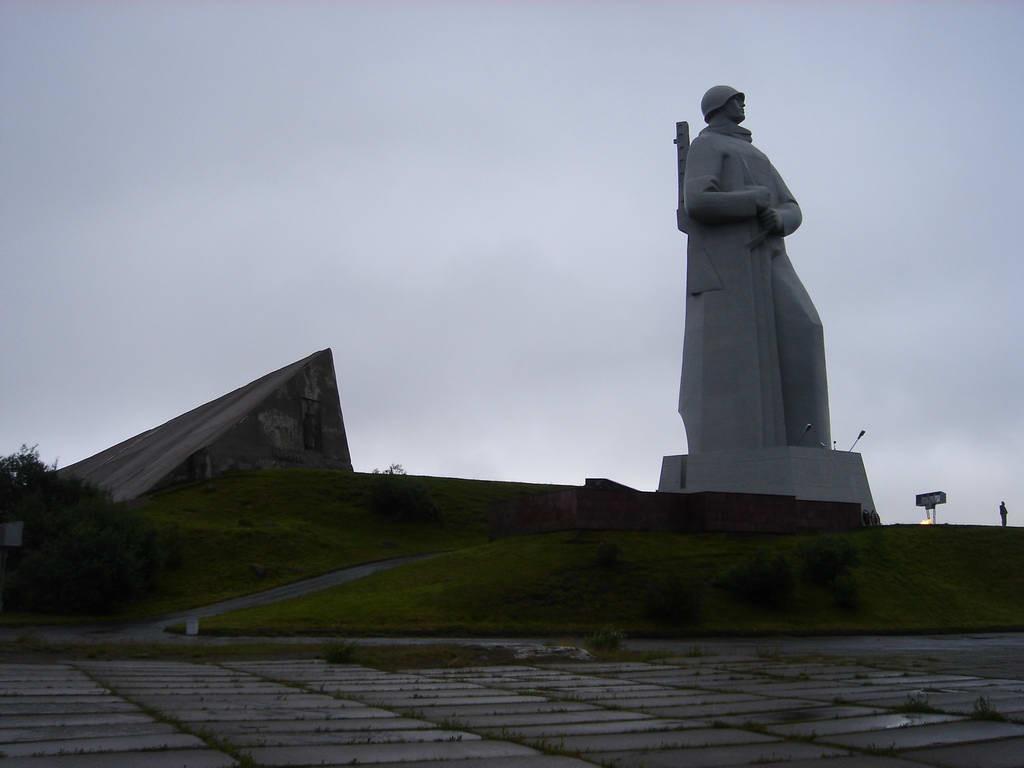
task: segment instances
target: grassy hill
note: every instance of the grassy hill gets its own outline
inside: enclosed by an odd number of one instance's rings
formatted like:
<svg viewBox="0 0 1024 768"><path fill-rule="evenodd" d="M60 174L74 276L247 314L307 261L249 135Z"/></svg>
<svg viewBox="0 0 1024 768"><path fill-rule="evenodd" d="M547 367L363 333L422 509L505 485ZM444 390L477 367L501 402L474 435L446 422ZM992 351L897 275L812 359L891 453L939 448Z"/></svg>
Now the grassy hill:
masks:
<svg viewBox="0 0 1024 768"><path fill-rule="evenodd" d="M614 532L560 533L487 541L487 517L490 504L522 494L552 490L552 486L426 477L395 478L427 488L442 514L442 522L397 522L372 513L369 502L379 475L311 470L278 470L235 474L157 494L139 512L180 543L181 566L161 574L157 591L113 620L152 616L262 590L346 566L425 552L446 554L304 598L203 621L203 630L230 633L441 633L563 635L589 632L608 625L636 634L969 630L1024 627L1024 528L896 526L843 534L861 560L851 573L861 602L855 611L838 607L831 588L801 580L784 606L774 609L745 602L721 586L724 575L762 550L783 556L798 570L801 547L816 537ZM702 597L699 620L677 621L650 610L679 593L696 594ZM57 618L0 613L0 624L39 623Z"/></svg>
<svg viewBox="0 0 1024 768"><path fill-rule="evenodd" d="M420 553L457 549L487 542L487 513L491 503L521 494L549 490L552 486L428 477L395 477L395 481L417 483L426 488L442 513L442 523L396 523L371 512L369 502L372 485L382 476L366 473L289 469L237 473L159 493L146 502L139 511L168 537L179 541L181 566L161 573L156 593L113 618L119 620L148 616L201 605L262 590L350 565ZM26 614L0 614L0 624L81 621L83 617L44 617Z"/></svg>
<svg viewBox="0 0 1024 768"><path fill-rule="evenodd" d="M783 554L796 568L800 562L799 547L814 537L646 534L621 532L563 533L511 538L470 547L298 600L221 616L204 623L204 630L228 633L375 633L566 634L587 633L608 625L636 634L681 634L975 630L1024 627L1024 569L1018 568L1024 551L1024 530L982 527L896 526L844 534L861 558L851 572L862 600L854 611L836 606L832 588L799 580L790 601L778 609L752 605L736 597L717 583L728 570L761 550ZM700 620L677 624L651 618L652 592L692 588L695 583L704 584ZM620 559L615 565L600 564L601 542L619 547Z"/></svg>
<svg viewBox="0 0 1024 768"><path fill-rule="evenodd" d="M487 514L491 503L526 493L550 490L550 486L431 477L394 477L394 481L419 483L428 491L442 513L442 523L394 522L371 512L369 501L372 485L381 475L296 469L239 473L155 496L144 509L145 516L159 525L176 527L182 539L183 566L163 576L157 593L132 611L151 613L199 605L268 588L351 565L421 553L460 549L487 541Z"/></svg>

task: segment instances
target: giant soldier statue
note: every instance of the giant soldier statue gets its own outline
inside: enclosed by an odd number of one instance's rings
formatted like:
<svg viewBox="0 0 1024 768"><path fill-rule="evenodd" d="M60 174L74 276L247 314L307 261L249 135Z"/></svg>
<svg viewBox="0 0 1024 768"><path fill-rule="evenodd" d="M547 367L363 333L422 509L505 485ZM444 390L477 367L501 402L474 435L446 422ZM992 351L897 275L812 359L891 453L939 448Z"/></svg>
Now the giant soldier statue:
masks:
<svg viewBox="0 0 1024 768"><path fill-rule="evenodd" d="M678 124L680 186L679 229L688 234L684 341L679 406L686 432L690 455L664 458L660 491L704 490L783 494L823 501L860 501L865 510L874 511L860 455L832 451L822 323L786 252L785 238L797 230L803 218L797 201L769 159L752 144L751 132L740 125L745 119L745 95L730 86L715 86L706 92L700 106L707 125L689 146L687 125Z"/></svg>
<svg viewBox="0 0 1024 768"><path fill-rule="evenodd" d="M704 96L701 106L707 126L689 148L684 176L684 205L688 223L686 315L680 407L691 452L787 445L831 447L823 334L820 319L787 254L784 239L800 226L802 218L798 203L768 158L751 143L751 132L740 125L744 119L744 95L729 86L715 86Z"/></svg>

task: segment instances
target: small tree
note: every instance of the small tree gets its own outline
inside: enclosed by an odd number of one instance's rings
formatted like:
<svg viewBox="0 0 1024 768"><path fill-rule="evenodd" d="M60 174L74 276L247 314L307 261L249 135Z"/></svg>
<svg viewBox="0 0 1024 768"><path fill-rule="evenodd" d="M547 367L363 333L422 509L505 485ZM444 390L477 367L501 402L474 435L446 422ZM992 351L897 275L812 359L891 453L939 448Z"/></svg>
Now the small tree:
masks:
<svg viewBox="0 0 1024 768"><path fill-rule="evenodd" d="M393 463L383 470L376 468L372 471L373 474L394 475L405 475L407 474L402 464Z"/></svg>
<svg viewBox="0 0 1024 768"><path fill-rule="evenodd" d="M804 544L797 550L801 565L801 574L807 582L823 586L833 586L840 577L847 574L849 569L859 564L859 554L851 542L843 538L833 537L816 537L815 539Z"/></svg>
<svg viewBox="0 0 1024 768"><path fill-rule="evenodd" d="M795 582L791 566L784 556L780 554L771 555L763 550L759 550L753 558L739 564L724 575L720 581L721 585L736 596L753 604L776 608L782 607L788 602L794 590Z"/></svg>
<svg viewBox="0 0 1024 768"><path fill-rule="evenodd" d="M650 584L647 589L645 597L645 615L655 622L674 625L695 624L700 621L704 600L704 583L694 578L688 580L674 576L663 581Z"/></svg>
<svg viewBox="0 0 1024 768"><path fill-rule="evenodd" d="M78 479L62 476L39 459L37 449L23 446L17 453L0 459L0 506L7 510L8 519L24 520L24 546L10 558L9 605L16 609L62 613L106 613L151 591L163 559L156 529L122 505L112 502L107 493Z"/></svg>
<svg viewBox="0 0 1024 768"><path fill-rule="evenodd" d="M440 522L441 514L425 484L416 478L405 476L404 471L385 471L375 478L370 489L370 508L374 513L398 522ZM395 467L401 470L400 465L392 465L391 469Z"/></svg>

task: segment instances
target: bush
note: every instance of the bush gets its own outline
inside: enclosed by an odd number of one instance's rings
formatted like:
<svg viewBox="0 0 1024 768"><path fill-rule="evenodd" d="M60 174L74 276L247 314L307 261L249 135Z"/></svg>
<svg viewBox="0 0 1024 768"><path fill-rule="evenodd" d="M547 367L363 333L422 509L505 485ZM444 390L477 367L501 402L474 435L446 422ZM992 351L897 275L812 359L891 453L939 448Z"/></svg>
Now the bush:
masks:
<svg viewBox="0 0 1024 768"><path fill-rule="evenodd" d="M610 652L616 651L620 648L621 643L625 636L622 631L609 627L604 627L586 638L585 645L591 650Z"/></svg>
<svg viewBox="0 0 1024 768"><path fill-rule="evenodd" d="M373 474L400 475L405 475L407 474L402 464L392 463L386 469L382 470L375 468L372 471Z"/></svg>
<svg viewBox="0 0 1024 768"><path fill-rule="evenodd" d="M941 713L941 711L930 704L928 694L924 692L915 692L907 695L903 703L895 706L890 707L893 712L911 714L930 714Z"/></svg>
<svg viewBox="0 0 1024 768"><path fill-rule="evenodd" d="M325 650L324 659L328 664L344 664L353 663L356 655L357 645L349 640L329 645Z"/></svg>
<svg viewBox="0 0 1024 768"><path fill-rule="evenodd" d="M851 574L845 573L838 577L833 584L833 596L835 604L843 610L854 611L860 607L860 592L856 581Z"/></svg>
<svg viewBox="0 0 1024 768"><path fill-rule="evenodd" d="M970 716L971 719L978 720L1002 722L1006 720L1006 717L1000 713L995 705L986 697L980 696L973 702L973 710Z"/></svg>
<svg viewBox="0 0 1024 768"><path fill-rule="evenodd" d="M396 473L381 473L374 479L370 495L370 508L376 514L400 522L440 522L441 515L426 486L416 479Z"/></svg>
<svg viewBox="0 0 1024 768"><path fill-rule="evenodd" d="M595 556L595 565L601 568L609 569L615 567L618 563L620 559L621 551L618 545L612 542L601 542L598 547Z"/></svg>
<svg viewBox="0 0 1024 768"><path fill-rule="evenodd" d="M17 453L0 459L0 496L11 520L24 520L24 546L12 554L9 563L8 604L13 609L59 613L107 613L150 592L165 558L156 529L121 505L113 503L104 492L77 479L62 476L39 460L36 449L24 447Z"/></svg>
<svg viewBox="0 0 1024 768"><path fill-rule="evenodd" d="M720 585L739 598L754 604L777 608L786 604L794 591L794 579L792 569L788 561L781 554L771 555L762 550L757 552L753 557L731 569L720 581Z"/></svg>
<svg viewBox="0 0 1024 768"><path fill-rule="evenodd" d="M699 623L703 606L704 592L704 584L697 581L689 582L676 578L657 584L653 584L648 587L645 600L645 615L655 622L676 625Z"/></svg>
<svg viewBox="0 0 1024 768"><path fill-rule="evenodd" d="M798 556L801 562L801 574L807 582L823 586L833 586L839 578L847 573L849 569L859 564L859 556L857 551L847 539L834 537L819 537L801 546L798 551Z"/></svg>

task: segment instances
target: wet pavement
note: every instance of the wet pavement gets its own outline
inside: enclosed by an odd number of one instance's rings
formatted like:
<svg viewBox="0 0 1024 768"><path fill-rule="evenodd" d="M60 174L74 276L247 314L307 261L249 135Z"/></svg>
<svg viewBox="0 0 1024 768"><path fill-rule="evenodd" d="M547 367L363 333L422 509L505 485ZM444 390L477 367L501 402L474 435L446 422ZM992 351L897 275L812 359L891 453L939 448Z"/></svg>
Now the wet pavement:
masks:
<svg viewBox="0 0 1024 768"><path fill-rule="evenodd" d="M945 768L1021 768L1024 764L1024 677L1001 670L943 670L943 657L900 656L891 649L872 660L784 652L769 646L749 653L740 645L692 644L680 655L648 663L526 663L503 666L387 672L356 665L303 660L190 663L170 661L70 661L48 664L0 664L0 768L23 766L54 768L276 766L348 765L407 766L451 764L463 768L567 768L586 765L634 767L784 765L796 768L822 763L830 768L941 766Z"/></svg>

